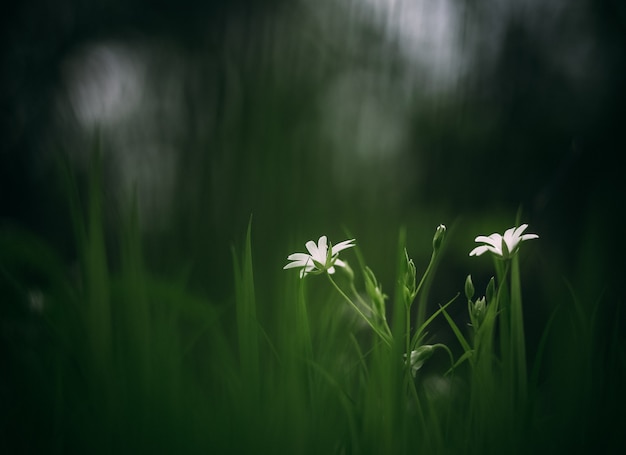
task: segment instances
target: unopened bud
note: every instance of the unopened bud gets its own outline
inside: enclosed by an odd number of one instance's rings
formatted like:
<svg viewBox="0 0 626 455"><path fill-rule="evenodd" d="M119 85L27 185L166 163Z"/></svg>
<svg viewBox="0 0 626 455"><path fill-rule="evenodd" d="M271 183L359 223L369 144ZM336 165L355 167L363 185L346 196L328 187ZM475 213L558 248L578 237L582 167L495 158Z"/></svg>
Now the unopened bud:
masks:
<svg viewBox="0 0 626 455"><path fill-rule="evenodd" d="M475 291L475 290L471 277L471 275L468 275L465 281L465 294L467 298L467 299L471 301L474 295Z"/></svg>
<svg viewBox="0 0 626 455"><path fill-rule="evenodd" d="M472 324L475 330L479 330L478 329L484 320L486 315L486 302L485 297L478 298L474 304L470 303L471 318Z"/></svg>
<svg viewBox="0 0 626 455"><path fill-rule="evenodd" d="M432 345L424 345L419 347L415 350L411 351L410 356L409 363L411 370L412 376L415 377L418 370L423 366L424 362L432 356L436 347Z"/></svg>
<svg viewBox="0 0 626 455"><path fill-rule="evenodd" d="M496 292L495 282L494 277L492 277L489 282L486 289L486 296L487 302L491 302L494 300Z"/></svg>
<svg viewBox="0 0 626 455"><path fill-rule="evenodd" d="M437 252L440 248L444 240L446 232L447 229L445 225L441 224L437 227L437 228L433 238L433 250Z"/></svg>
<svg viewBox="0 0 626 455"><path fill-rule="evenodd" d="M387 297L382 291L382 287L378 282L373 272L367 265L364 269L365 273L364 275L365 281L366 292L372 301L373 305L373 308L377 314L377 316L384 320L385 318L385 300Z"/></svg>
<svg viewBox="0 0 626 455"><path fill-rule="evenodd" d="M411 305L415 297L416 285L416 268L413 261L409 258L408 253L405 248L405 254L406 268L404 280L405 302L407 305Z"/></svg>

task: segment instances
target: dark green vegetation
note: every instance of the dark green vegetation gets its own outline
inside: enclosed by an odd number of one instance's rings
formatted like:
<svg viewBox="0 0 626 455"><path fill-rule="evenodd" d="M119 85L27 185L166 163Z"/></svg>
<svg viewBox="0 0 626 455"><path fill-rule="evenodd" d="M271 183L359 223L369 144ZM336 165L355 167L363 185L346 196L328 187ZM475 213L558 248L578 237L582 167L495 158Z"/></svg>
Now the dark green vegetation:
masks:
<svg viewBox="0 0 626 455"><path fill-rule="evenodd" d="M409 298L403 288L416 289L404 250L406 235L402 230L397 249L395 288L387 309L395 342L384 344L321 275L299 279L293 270L283 271L271 297L258 295L254 274L265 262L254 255L250 224L245 240L233 249L232 268L234 288L230 298L217 302L193 286L184 272L177 276L158 276L147 267L135 210L120 218L119 228L107 235L103 228L101 191L96 167L84 193L68 178L78 262L69 269L51 246L23 230L4 228L0 237L3 307L3 445L11 453L140 453L161 452L210 453L548 453L597 448L610 453L623 446L618 432L626 363L618 318L602 309L602 295L590 311L564 286L549 320L545 321L538 347L526 359L521 304L520 253L496 271L497 288L486 289L487 305L484 315L463 313L465 298L455 298L432 316L424 313L426 299L417 297L417 317L403 315ZM446 341L457 354L452 361L443 349L430 352L414 379L402 362L407 326L415 336L410 349ZM336 283L345 290L348 282L339 272ZM362 283L365 271L357 266L356 283ZM433 333L435 319L448 320ZM418 295L428 294L430 279Z"/></svg>

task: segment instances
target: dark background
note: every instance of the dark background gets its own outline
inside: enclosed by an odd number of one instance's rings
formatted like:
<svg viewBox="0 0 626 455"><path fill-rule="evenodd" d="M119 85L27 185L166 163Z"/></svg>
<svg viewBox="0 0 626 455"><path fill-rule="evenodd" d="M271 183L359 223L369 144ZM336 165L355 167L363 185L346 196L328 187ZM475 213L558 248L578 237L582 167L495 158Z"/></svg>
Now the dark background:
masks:
<svg viewBox="0 0 626 455"><path fill-rule="evenodd" d="M456 1L425 3L415 20L399 32L400 22L415 11L400 1L391 11L368 8L374 2L198 1L108 1L12 2L2 14L0 202L2 222L33 228L72 255L64 195L56 179L55 158L64 153L81 173L97 142L103 151L111 225L136 183L146 235L160 246L152 259L163 266L191 260L199 277L220 296L228 292L222 265L229 257L230 243L241 236L250 214L254 214L256 248L270 264L279 264L290 248L325 232L339 240L345 225L358 237L372 263L387 260L399 223L409 226L409 247L426 253L430 236L439 222L458 227L459 253L470 250L474 235L502 231L513 224L519 206L531 232L539 233L546 267L573 280L585 278L590 296L621 276L624 187L621 162L624 120L625 8L620 1L550 2L486 2ZM450 260L466 271L470 264L456 252ZM427 26L441 17L455 20Z"/></svg>
<svg viewBox="0 0 626 455"><path fill-rule="evenodd" d="M89 159L96 148L102 152L107 225L112 241L136 189L148 263L156 273L174 274L189 270L191 283L218 301L231 298L231 243L241 240L251 213L258 292L271 294L281 280L286 256L323 233L340 242L349 228L387 291L393 289L395 247L399 225L407 226L409 250L420 272L429 260L431 236L440 222L449 226L449 245L433 289L433 302L443 302L460 290L469 272L481 290L491 273L490 260L467 258L476 235L503 231L514 224L517 211L540 238L524 248L525 305L531 347L553 308L569 299L565 282L570 282L580 300L590 309L600 301L605 318L612 318L623 301L624 221L625 190L623 172L626 51L626 6L619 0L492 2L461 1L419 2L419 15L405 2L395 2L396 9L384 10L371 7L375 2L252 0L224 1L36 1L8 2L1 16L0 131L0 224L33 230L60 251L70 268L76 254L66 197L57 167L59 156L68 160L81 182L86 180Z"/></svg>

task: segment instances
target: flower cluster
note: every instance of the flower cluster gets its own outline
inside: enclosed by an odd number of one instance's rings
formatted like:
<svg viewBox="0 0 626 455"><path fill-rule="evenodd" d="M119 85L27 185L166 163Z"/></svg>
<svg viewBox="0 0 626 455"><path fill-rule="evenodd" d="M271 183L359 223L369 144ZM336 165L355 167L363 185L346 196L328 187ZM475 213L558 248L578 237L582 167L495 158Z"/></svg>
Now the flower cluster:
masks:
<svg viewBox="0 0 626 455"><path fill-rule="evenodd" d="M485 295L474 300L475 289L470 274L466 278L465 286L469 315L474 332L473 349L444 309L455 299L450 301L428 319L418 311L417 320L422 324L411 333L411 307L430 273L444 242L447 231L446 225L439 225L433 237L431 260L418 284L415 265L404 248L404 267L398 282L405 305L405 350L404 359L407 371L414 378L427 360L432 356L436 348L445 350L449 354L452 371L462 360L469 359L474 365L476 361L472 354L485 342L491 343L495 318L499 313L500 292L496 291L495 279L492 277L487 286ZM366 295L358 293L354 285L354 274L348 264L339 258L339 252L355 246L354 239L345 240L333 246L324 234L317 242L310 240L305 244L308 253L294 253L289 255L284 269L299 268L301 279L310 274L326 274L330 282L344 299L371 328L389 348L394 345L394 336L387 322L385 303L387 298L373 272L369 267L362 265ZM468 255L479 256L487 252L494 254L497 258L508 260L513 259L523 241L540 238L537 234L524 233L529 225L524 224L506 230L504 234L494 233L488 236L480 235L474 239L478 244ZM519 344L521 330L521 300L519 286L519 269L517 261L503 263L495 262L499 280L510 280L512 290L507 302L512 310L507 313L506 331ZM424 330L436 315L442 312L453 328L466 352L455 364L451 350L445 344L421 345ZM354 295L354 300L331 277L339 266L349 275L349 286ZM515 362L511 361L509 371L515 374L519 359L523 359L523 347L514 353ZM505 289L498 283L499 289Z"/></svg>

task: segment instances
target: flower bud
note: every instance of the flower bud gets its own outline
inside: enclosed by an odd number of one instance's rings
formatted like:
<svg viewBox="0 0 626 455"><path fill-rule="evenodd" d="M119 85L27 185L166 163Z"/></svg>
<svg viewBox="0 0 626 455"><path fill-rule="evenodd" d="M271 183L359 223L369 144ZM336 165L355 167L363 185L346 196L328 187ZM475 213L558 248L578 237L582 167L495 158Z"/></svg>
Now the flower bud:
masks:
<svg viewBox="0 0 626 455"><path fill-rule="evenodd" d="M474 295L475 291L475 290L471 277L471 275L468 275L465 281L465 294L467 298L467 299L471 301Z"/></svg>
<svg viewBox="0 0 626 455"><path fill-rule="evenodd" d="M437 228L433 238L433 249L435 252L439 250L444 240L446 232L447 229L445 225L441 224L437 227Z"/></svg>
<svg viewBox="0 0 626 455"><path fill-rule="evenodd" d="M432 356L436 347L432 345L424 345L419 347L415 350L411 351L410 356L409 363L411 370L412 376L415 377L418 370L423 366L424 362Z"/></svg>
<svg viewBox="0 0 626 455"><path fill-rule="evenodd" d="M476 330L483 321L485 317L486 311L486 302L485 297L480 297L482 298L477 299L475 303L473 304L472 309L472 318L474 322Z"/></svg>
<svg viewBox="0 0 626 455"><path fill-rule="evenodd" d="M405 248L405 255L406 267L404 281L405 303L410 306L415 297L416 285L416 268L413 261L409 258L408 253Z"/></svg>
<svg viewBox="0 0 626 455"><path fill-rule="evenodd" d="M387 297L382 291L382 286L378 283L373 271L369 267L365 266L364 271L364 277L366 292L372 301L374 310L379 318L383 320L386 320L385 311L385 301Z"/></svg>
<svg viewBox="0 0 626 455"><path fill-rule="evenodd" d="M494 277L491 277L486 289L486 296L487 302L492 302L494 299L496 294L496 290Z"/></svg>

